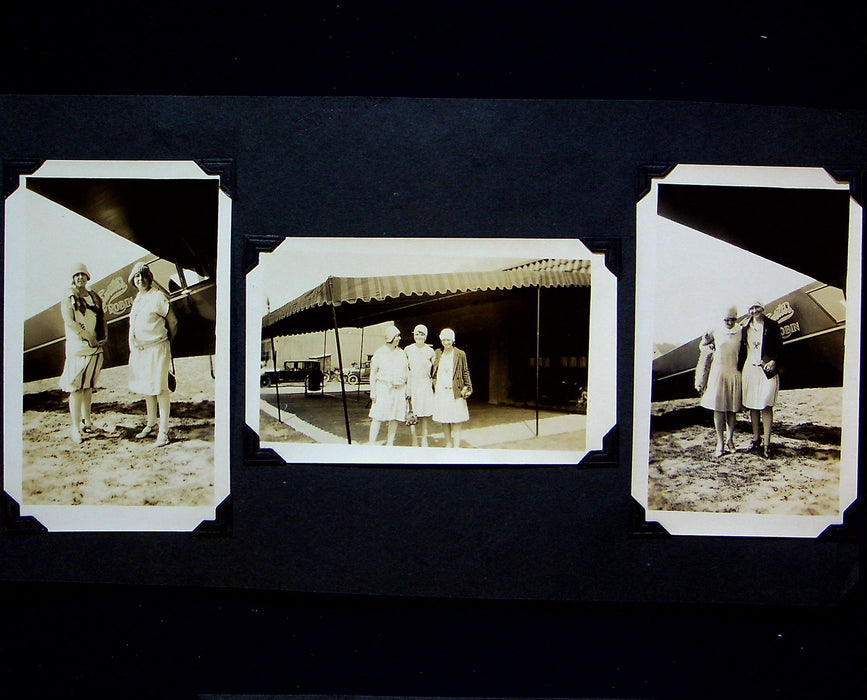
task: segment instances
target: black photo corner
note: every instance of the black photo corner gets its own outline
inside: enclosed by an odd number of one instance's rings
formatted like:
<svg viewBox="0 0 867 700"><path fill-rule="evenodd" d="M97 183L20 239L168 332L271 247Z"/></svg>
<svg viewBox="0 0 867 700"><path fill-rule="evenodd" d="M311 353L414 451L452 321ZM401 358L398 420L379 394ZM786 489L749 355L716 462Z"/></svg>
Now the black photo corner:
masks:
<svg viewBox="0 0 867 700"><path fill-rule="evenodd" d="M809 15L760 5L701 18L690 9L621 6L582 9L376 8L349 1L292 8L177 6L156 2L131 15L114 7L47 11L22 2L9 9L0 55L0 158L6 200L26 175L53 161L184 161L219 179L221 192L231 200L228 430L230 490L209 519L187 532L52 532L21 508L4 481L0 518L0 697L344 697L531 698L862 697L866 691L867 609L864 590L863 455L857 456L858 499L819 537L672 536L632 497L636 317L636 204L678 164L816 168L849 185L849 197L862 205L867 156L866 9L831 5ZM616 423L581 465L455 466L286 463L247 422L248 278L270 252L292 237L577 239L604 256L604 266L616 279ZM838 268L822 268L830 257L845 254L839 241L763 236L769 220L747 215L746 236L786 259L815 244L815 272L844 287ZM683 189L664 200L686 222L706 194ZM186 219L165 224L181 242ZM822 226L802 210L793 224Z"/></svg>

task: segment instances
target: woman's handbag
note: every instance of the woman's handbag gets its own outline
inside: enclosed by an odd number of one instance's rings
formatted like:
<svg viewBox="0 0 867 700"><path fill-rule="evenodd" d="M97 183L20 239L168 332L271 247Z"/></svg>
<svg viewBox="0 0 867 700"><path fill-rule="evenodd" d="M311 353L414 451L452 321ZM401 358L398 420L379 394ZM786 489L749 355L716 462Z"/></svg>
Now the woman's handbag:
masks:
<svg viewBox="0 0 867 700"><path fill-rule="evenodd" d="M407 408L405 424L409 426L413 426L418 423L418 419L414 413L412 409L411 401L410 397L407 397Z"/></svg>

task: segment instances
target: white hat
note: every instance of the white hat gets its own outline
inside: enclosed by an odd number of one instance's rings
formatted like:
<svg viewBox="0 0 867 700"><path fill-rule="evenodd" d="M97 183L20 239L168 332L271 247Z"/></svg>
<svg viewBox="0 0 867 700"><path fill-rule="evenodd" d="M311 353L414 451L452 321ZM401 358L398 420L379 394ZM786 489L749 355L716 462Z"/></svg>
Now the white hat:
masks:
<svg viewBox="0 0 867 700"><path fill-rule="evenodd" d="M455 340L455 333L451 328L446 328L441 330L439 337L441 340L446 339L451 340L453 343Z"/></svg>
<svg viewBox="0 0 867 700"><path fill-rule="evenodd" d="M426 336L428 333L428 329L425 325L421 324L419 324L414 328L413 332L415 335L415 333L420 331L424 333Z"/></svg>
<svg viewBox="0 0 867 700"><path fill-rule="evenodd" d="M128 278L128 282L132 282L136 274L138 274L145 270L147 270L150 274L150 269L148 265L142 262L137 262L133 267L130 273Z"/></svg>
<svg viewBox="0 0 867 700"><path fill-rule="evenodd" d="M75 263L72 268L70 278L74 277L77 274L82 273L86 275L89 281L92 278L86 266L82 263Z"/></svg>
<svg viewBox="0 0 867 700"><path fill-rule="evenodd" d="M385 342L389 343L393 341L395 337L401 335L399 330L396 326L392 325L386 328L384 332Z"/></svg>
<svg viewBox="0 0 867 700"><path fill-rule="evenodd" d="M737 306L730 306L725 309L724 313L723 318L732 318L737 319L738 315Z"/></svg>
<svg viewBox="0 0 867 700"><path fill-rule="evenodd" d="M751 309L755 307L758 307L764 310L764 305L762 301L757 299L751 303L751 304L749 308Z"/></svg>

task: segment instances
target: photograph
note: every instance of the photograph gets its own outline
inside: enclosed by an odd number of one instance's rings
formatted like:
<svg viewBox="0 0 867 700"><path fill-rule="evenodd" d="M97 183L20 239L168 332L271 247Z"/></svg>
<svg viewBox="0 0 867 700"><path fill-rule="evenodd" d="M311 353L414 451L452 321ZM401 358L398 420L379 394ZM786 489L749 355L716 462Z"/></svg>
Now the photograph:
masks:
<svg viewBox="0 0 867 700"><path fill-rule="evenodd" d="M288 463L488 464L578 464L588 452L602 449L602 439L615 426L616 278L605 266L604 254L592 252L577 239L443 239L287 238L273 253L260 253L258 266L248 275L247 419L264 448L272 449Z"/></svg>
<svg viewBox="0 0 867 700"><path fill-rule="evenodd" d="M220 188L220 176L207 174L194 162L112 161L47 161L33 173L20 175L18 185L6 200L4 359L4 489L20 508L20 516L32 516L49 531L189 531L215 517L216 507L229 496L228 429L228 393L228 349L229 249L231 200Z"/></svg>
<svg viewBox="0 0 867 700"><path fill-rule="evenodd" d="M679 165L664 177L654 180L649 194L638 203L637 240L633 495L646 510L646 520L660 523L670 534L817 537L830 525L840 525L857 492L860 354L861 207L850 194L850 184L821 169Z"/></svg>

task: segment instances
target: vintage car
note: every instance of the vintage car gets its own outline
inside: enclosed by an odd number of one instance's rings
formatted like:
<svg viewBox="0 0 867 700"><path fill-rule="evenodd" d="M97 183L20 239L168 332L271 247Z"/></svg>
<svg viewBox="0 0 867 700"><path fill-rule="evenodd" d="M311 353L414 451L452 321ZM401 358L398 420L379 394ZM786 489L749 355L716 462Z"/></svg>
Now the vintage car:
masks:
<svg viewBox="0 0 867 700"><path fill-rule="evenodd" d="M290 360L283 363L283 368L278 370L268 370L263 368L260 377L260 387L268 387L279 384L301 383L309 391L317 391L322 387L323 373L319 362L312 360Z"/></svg>

